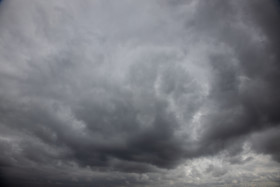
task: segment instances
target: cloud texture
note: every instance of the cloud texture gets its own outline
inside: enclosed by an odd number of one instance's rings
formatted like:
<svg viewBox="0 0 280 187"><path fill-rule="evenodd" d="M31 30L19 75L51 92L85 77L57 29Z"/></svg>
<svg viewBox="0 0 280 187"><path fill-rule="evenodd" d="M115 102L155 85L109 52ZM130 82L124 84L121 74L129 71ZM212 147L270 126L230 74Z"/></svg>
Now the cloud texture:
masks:
<svg viewBox="0 0 280 187"><path fill-rule="evenodd" d="M15 185L10 178L17 178L22 185L33 186L65 185L98 186L212 186L228 184L240 186L244 183L258 182L264 185L279 186L280 136L280 83L280 46L279 5L277 1L208 0L146 0L140 1L118 0L80 0L41 1L35 0L6 0L0 3L0 151L0 180L11 185Z"/></svg>

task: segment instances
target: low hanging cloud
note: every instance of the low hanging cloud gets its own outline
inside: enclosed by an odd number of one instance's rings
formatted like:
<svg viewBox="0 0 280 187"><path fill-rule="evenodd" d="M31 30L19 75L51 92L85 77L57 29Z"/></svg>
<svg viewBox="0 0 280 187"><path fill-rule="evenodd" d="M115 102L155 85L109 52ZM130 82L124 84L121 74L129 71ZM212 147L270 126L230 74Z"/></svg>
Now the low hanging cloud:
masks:
<svg viewBox="0 0 280 187"><path fill-rule="evenodd" d="M0 156L0 181L6 181L5 185L15 185L11 178L17 178L22 185L31 186L41 185L120 186L211 186L227 184L240 185L244 182L258 182L273 186L279 185L279 152L280 92L278 86L280 75L279 59L280 27L278 23L279 15L279 2L255 0L250 1L194 0L183 1L177 0L155 0L133 1L123 0L69 1L5 0L0 3L0 148L3 152Z"/></svg>

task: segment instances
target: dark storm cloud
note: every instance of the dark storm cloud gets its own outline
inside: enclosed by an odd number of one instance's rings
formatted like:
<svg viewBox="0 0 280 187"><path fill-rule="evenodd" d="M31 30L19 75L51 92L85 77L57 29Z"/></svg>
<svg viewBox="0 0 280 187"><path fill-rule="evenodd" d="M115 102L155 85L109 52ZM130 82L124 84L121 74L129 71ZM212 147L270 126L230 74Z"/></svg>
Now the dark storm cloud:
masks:
<svg viewBox="0 0 280 187"><path fill-rule="evenodd" d="M280 27L276 24L280 14L273 1L266 2L255 0L249 2L235 1L145 1L141 2L115 1L50 2L48 3L31 0L28 4L18 0L2 1L0 11L0 148L4 152L0 156L1 178L11 178L16 176L30 182L35 177L43 181L32 181L44 185L46 179L60 181L68 185L66 176L72 177L74 182L81 178L85 182L87 176L95 181L95 186L125 186L151 184L157 186L163 171L180 166L185 160L216 155L224 151L226 156L226 161L232 165L245 165L255 159L249 156L243 159L244 142L249 142L256 152L269 154L278 161L280 156L278 141L280 113L280 95L278 85L280 73L279 60ZM199 171L194 167L192 174L194 179L203 177L203 172L208 172L210 177L218 178L227 177L228 173L224 167L210 165L205 170ZM33 168L38 174L32 173Z"/></svg>
<svg viewBox="0 0 280 187"><path fill-rule="evenodd" d="M251 132L273 127L278 126L280 121L279 105L280 101L279 86L279 45L279 27L277 23L279 19L279 11L273 2L263 5L262 1L253 1L244 8L247 14L246 16L251 17L257 26L261 25L260 28L267 40L267 44L265 42L258 44L244 36L236 35L238 31L229 27L222 33L220 28L217 33L223 38L224 36L226 42L233 46L237 57L237 65L233 63L227 63L231 60L220 55L212 57L214 80L209 96L210 101L215 103L214 111L204 117L207 124L204 138L208 145L215 144L220 141L225 141L232 138L238 138ZM223 142L216 147L225 147ZM278 151L275 151L276 156L278 154ZM262 147L266 150L265 146Z"/></svg>
<svg viewBox="0 0 280 187"><path fill-rule="evenodd" d="M273 128L262 132L258 132L258 133L252 135L252 140L253 148L259 152L262 153L264 153L272 155L273 158L279 162L280 160L279 140L279 128Z"/></svg>

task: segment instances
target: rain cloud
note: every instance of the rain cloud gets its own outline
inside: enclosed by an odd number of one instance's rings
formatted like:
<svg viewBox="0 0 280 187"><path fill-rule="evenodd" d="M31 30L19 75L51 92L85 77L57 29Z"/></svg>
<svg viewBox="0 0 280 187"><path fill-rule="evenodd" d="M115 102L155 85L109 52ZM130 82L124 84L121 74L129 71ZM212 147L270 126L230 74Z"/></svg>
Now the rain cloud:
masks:
<svg viewBox="0 0 280 187"><path fill-rule="evenodd" d="M256 183L269 186L279 186L280 176L280 135L280 64L280 27L279 22L280 6L278 1L247 0L208 0L146 0L140 1L118 0L80 0L41 1L35 0L3 0L0 5L0 181L7 186L107 186L117 187L124 186L222 186L227 184L239 186Z"/></svg>

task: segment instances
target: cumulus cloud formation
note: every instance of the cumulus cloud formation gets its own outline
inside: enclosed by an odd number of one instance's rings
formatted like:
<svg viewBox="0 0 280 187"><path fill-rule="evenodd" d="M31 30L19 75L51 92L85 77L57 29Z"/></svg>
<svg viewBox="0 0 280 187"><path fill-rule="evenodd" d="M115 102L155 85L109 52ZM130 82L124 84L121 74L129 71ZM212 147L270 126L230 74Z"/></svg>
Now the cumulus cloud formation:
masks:
<svg viewBox="0 0 280 187"><path fill-rule="evenodd" d="M49 1L27 0L5 0L0 3L0 151L0 181L7 186L110 186L221 186L226 185L239 186L257 183L262 186L280 186L280 151L279 147L280 119L280 50L280 28L279 24L280 10L279 1L205 0L146 0L140 1L118 0L71 0Z"/></svg>

